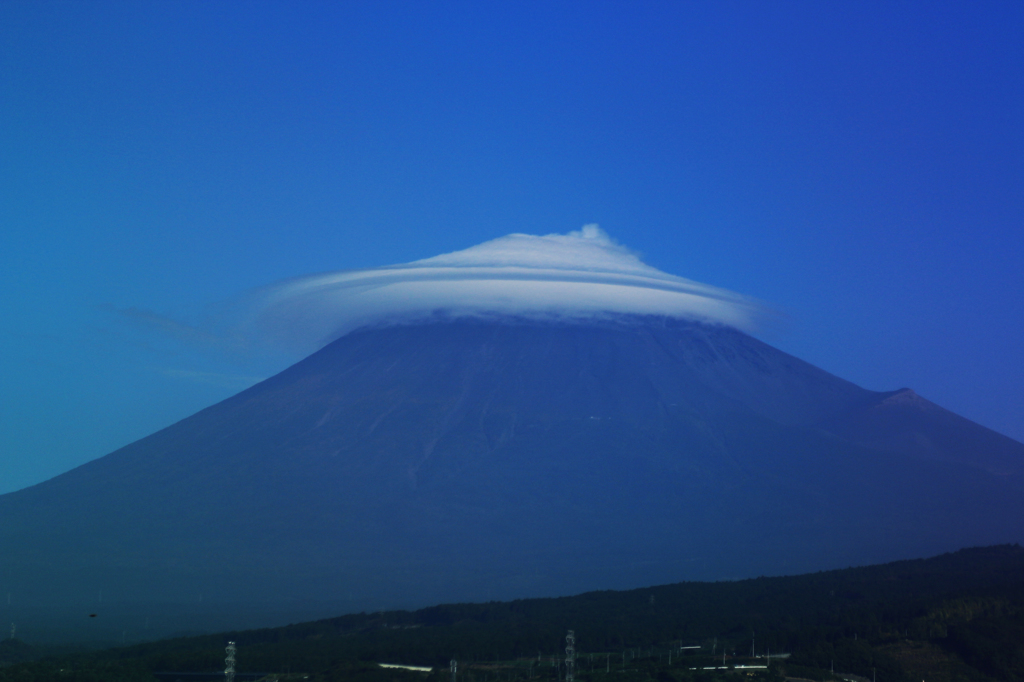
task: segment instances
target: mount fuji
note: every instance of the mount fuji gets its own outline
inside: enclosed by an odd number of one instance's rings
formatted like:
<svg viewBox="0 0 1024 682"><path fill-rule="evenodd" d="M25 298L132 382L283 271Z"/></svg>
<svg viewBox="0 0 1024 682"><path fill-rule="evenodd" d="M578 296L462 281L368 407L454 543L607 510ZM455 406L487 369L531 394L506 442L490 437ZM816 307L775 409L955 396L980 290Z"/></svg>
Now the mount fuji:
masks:
<svg viewBox="0 0 1024 682"><path fill-rule="evenodd" d="M359 325L274 377L117 451L33 487L0 496L0 593L0 617L23 623L22 632L130 632L136 638L175 631L250 626L362 610L416 607L435 603L559 595L684 581L778 575L928 556L962 547L1024 541L1024 445L943 409L909 390L870 392L787 354L720 320L616 311L600 316L530 316L501 311L487 316L441 315Z"/></svg>

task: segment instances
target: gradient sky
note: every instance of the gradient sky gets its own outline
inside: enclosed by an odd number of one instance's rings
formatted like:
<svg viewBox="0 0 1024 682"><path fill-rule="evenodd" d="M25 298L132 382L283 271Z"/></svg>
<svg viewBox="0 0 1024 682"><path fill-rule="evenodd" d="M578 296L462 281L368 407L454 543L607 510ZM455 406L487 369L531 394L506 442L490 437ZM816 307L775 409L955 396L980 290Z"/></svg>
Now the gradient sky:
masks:
<svg viewBox="0 0 1024 682"><path fill-rule="evenodd" d="M219 344L186 326L213 317L218 306L259 285L317 272L406 262L466 248L510 233L565 233L594 222L659 270L760 298L784 314L760 338L868 389L911 388L939 404L1021 441L1024 434L1024 2L483 3L53 2L3 0L0 12L0 493L31 485L142 437L287 366L299 358Z"/></svg>

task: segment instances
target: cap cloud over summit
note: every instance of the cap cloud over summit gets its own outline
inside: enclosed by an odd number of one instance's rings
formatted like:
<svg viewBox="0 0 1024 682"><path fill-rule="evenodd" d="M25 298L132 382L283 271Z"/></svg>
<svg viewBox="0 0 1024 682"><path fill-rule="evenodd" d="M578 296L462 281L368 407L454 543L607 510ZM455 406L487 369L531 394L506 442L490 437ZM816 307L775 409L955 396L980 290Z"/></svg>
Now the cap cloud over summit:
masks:
<svg viewBox="0 0 1024 682"><path fill-rule="evenodd" d="M567 319L629 314L666 316L718 323L751 332L765 309L759 302L736 293L669 274L644 264L637 254L614 241L596 225L587 225L577 232L545 235L511 234L462 250L408 263L368 269L338 271L296 278L260 289L246 299L238 328L244 336L280 343L296 349L312 350L362 325L393 321L401 321L443 314L454 317L499 315Z"/></svg>

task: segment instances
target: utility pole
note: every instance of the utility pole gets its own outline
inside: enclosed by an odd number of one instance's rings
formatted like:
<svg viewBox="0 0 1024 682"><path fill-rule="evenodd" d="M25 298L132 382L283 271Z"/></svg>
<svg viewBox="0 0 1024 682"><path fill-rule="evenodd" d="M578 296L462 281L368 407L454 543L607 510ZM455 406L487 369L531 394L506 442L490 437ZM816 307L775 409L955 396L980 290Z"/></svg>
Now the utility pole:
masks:
<svg viewBox="0 0 1024 682"><path fill-rule="evenodd" d="M234 682L235 672L235 665L236 661L235 657L236 651L235 641L229 641L226 648L225 669L225 682Z"/></svg>

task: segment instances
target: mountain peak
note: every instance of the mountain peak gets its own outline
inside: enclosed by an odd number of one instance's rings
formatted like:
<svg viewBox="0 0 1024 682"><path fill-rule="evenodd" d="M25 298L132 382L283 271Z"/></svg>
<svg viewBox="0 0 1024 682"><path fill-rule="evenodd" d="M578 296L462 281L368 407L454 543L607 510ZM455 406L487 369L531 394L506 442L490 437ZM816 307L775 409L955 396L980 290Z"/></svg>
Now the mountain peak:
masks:
<svg viewBox="0 0 1024 682"><path fill-rule="evenodd" d="M936 405L918 395L916 392L909 388L902 388L893 392L879 403L879 406L912 406L922 410L934 409L941 409Z"/></svg>

